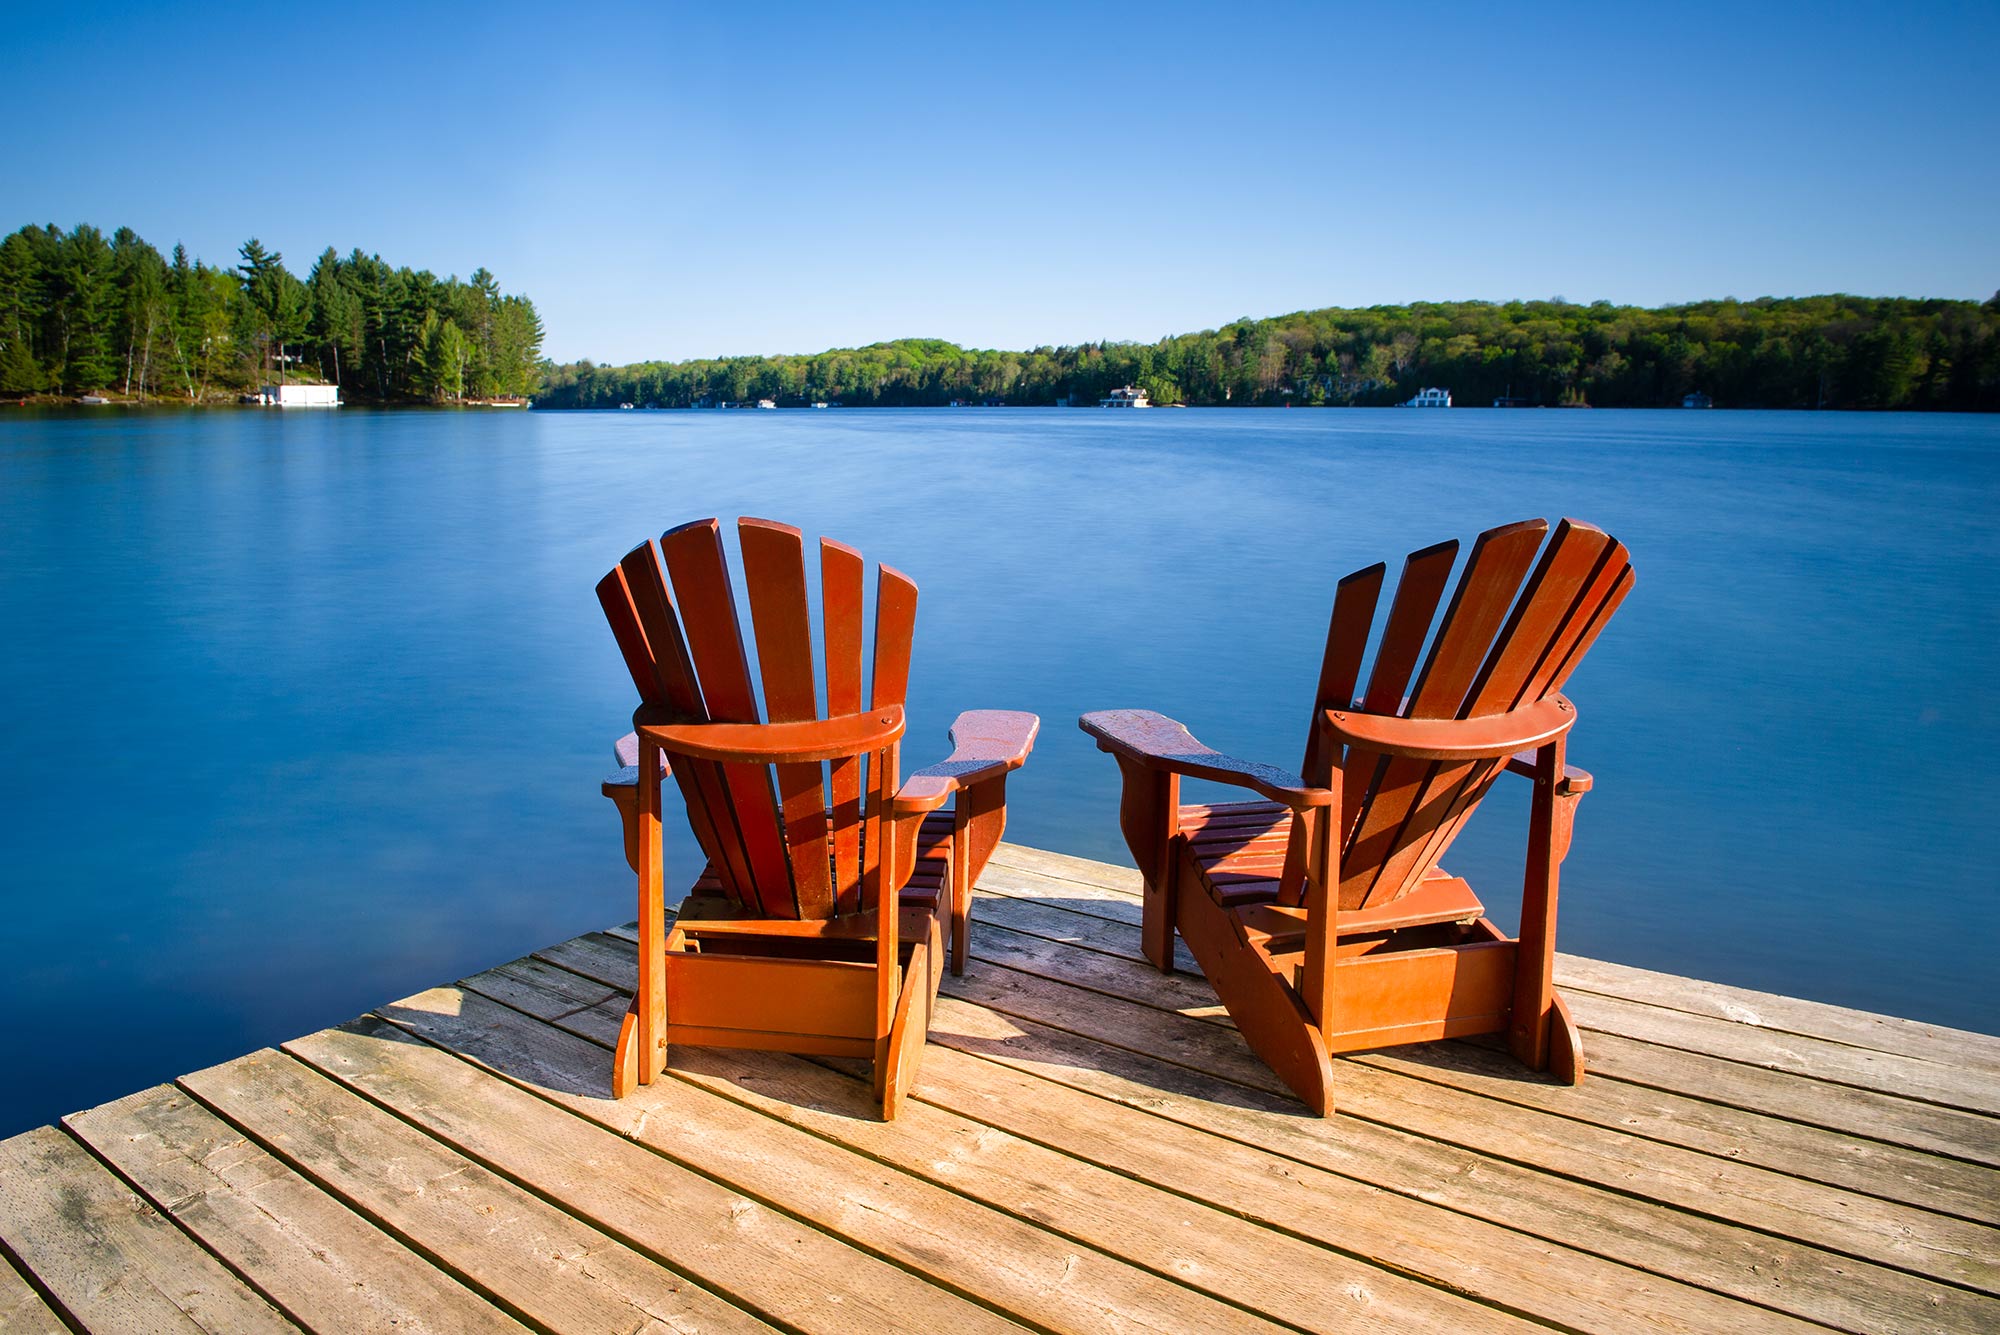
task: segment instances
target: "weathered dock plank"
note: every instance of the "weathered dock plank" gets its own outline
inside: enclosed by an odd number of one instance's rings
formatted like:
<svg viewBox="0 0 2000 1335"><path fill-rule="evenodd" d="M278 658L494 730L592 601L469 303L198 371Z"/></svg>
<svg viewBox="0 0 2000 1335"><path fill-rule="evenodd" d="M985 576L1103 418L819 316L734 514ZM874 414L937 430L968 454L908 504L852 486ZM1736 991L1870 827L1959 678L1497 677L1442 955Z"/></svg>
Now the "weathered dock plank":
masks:
<svg viewBox="0 0 2000 1335"><path fill-rule="evenodd" d="M0 1238L16 1263L28 1268L63 1311L87 1329L118 1332L208 1332L213 1335L293 1331L297 1328L61 1131L44 1126L0 1143Z"/></svg>
<svg viewBox="0 0 2000 1335"><path fill-rule="evenodd" d="M1760 1200L1771 1184L1754 1176L1755 1166L1769 1167L1783 1177L1859 1191L1933 1212L1955 1213L1978 1224L2000 1223L2000 1174L1977 1166L1949 1163L1900 1147L1752 1114L1612 1080L1592 1080L1575 1089L1523 1078L1519 1065L1481 1044L1455 1042L1373 1054L1355 1061L1593 1124L1603 1131L1583 1133L1588 1143L1623 1143L1636 1136L1717 1156L1726 1162L1719 1170L1681 1157L1677 1148L1635 1152L1693 1166L1693 1172L1719 1171ZM1121 924L1002 896L975 899L979 957L1014 969L1229 1026L1199 975L1162 975L1144 962L1132 932ZM1983 1228L1964 1234L1968 1253L1990 1256L2000 1245L2000 1237ZM1840 1193L1806 1191L1813 1201L1843 1221L1852 1211ZM1025 921L1038 928L1062 930L1063 944L1016 929ZM1068 922L1049 922L1060 912Z"/></svg>
<svg viewBox="0 0 2000 1335"><path fill-rule="evenodd" d="M67 1335L69 1328L43 1301L22 1275L0 1258L0 1331L12 1335Z"/></svg>
<svg viewBox="0 0 2000 1335"><path fill-rule="evenodd" d="M1694 1271L1746 1300L1752 1294L1811 1319L1857 1331L1883 1329L1884 1319L1926 1316L1944 1307L2000 1322L2000 1304L1952 1286L1801 1245L1789 1235L1770 1235L1726 1224L1732 1208L1752 1208L1751 1200L1700 1171L1677 1173L1652 1166L1661 1146L1641 1141L1621 1156L1617 1146L1578 1145L1590 1128L1551 1117L1549 1127L1510 1114L1530 1111L1371 1070L1364 1058L1342 1068L1342 1116L1414 1132L1434 1141L1557 1175L1552 1194L1564 1213L1589 1202L1602 1211L1613 1207L1579 1190L1588 1183L1610 1194L1639 1195L1666 1207L1611 1231L1597 1245L1647 1255L1668 1274ZM1202 1020L996 966L947 982L948 993L993 1014L1075 1032L1087 1023L1088 1037L1148 1058L1157 1083L1161 1066L1182 1068L1281 1098L1285 1088L1229 1030ZM1661 1254L1653 1250L1666 1237L1699 1229L1706 1218L1717 1236ZM1847 1240L1871 1249L1893 1244L1860 1228ZM1898 1238L1910 1260L1936 1261L1935 1255ZM1791 1210L1787 1221L1817 1226L1825 1222ZM1727 1270L1713 1265L1716 1256L1741 1259ZM1301 1133L1311 1140L1325 1124L1314 1122ZM1973 1263L1946 1251L1945 1260L1970 1268Z"/></svg>
<svg viewBox="0 0 2000 1335"><path fill-rule="evenodd" d="M1448 1323L1470 1330L1518 1330L1523 1323L1497 1310L1479 1311L1395 1273L1295 1237L1265 1231L1236 1216L1152 1185L1149 1179L1116 1174L936 1106L918 1105L892 1126L868 1119L871 1092L861 1075L778 1054L689 1049L671 1071L676 1077L886 1163L1093 1249L1124 1257L1185 1285L1307 1327L1368 1328L1381 1321L1420 1325ZM593 1012L546 1016L551 1022L607 1047L616 1035ZM926 1060L950 1060L951 1053L937 1049ZM560 997L550 996L546 1008L561 1006ZM601 1049L589 1059L601 1065Z"/></svg>
<svg viewBox="0 0 2000 1335"><path fill-rule="evenodd" d="M921 1079L897 1123L875 1122L865 1072L857 1064L753 1052L677 1049L665 1077L622 1100L609 1099L609 1054L637 972L632 929L585 933L347 1023L117 1101L0 1145L0 1326L10 1330L694 1331L1455 1329L1960 1331L2000 1327L2000 1039L1567 956L1557 969L1586 1033L1591 1079L1561 1088L1480 1042L1421 1045L1340 1059L1340 1116L1310 1118L1247 1049L1191 962L1163 975L1138 954L1138 874L1066 855L1002 844L975 896L971 970L945 985Z"/></svg>
<svg viewBox="0 0 2000 1335"><path fill-rule="evenodd" d="M856 1153L852 1154L679 1080L659 1080L618 1101L610 1098L604 1049L465 990L438 989L381 1010L397 1024L528 1088L588 1124L575 1134L588 1136L601 1126L722 1181L795 1219L844 1237L942 1287L979 1294L984 1302L1029 1324L1046 1328L1142 1331L1165 1329L1268 1330L1270 1322L1036 1229ZM952 1317L933 1309L918 1325L976 1329L993 1324L991 1314L975 1311ZM294 1046L310 1060L331 1043L316 1035ZM435 1083L437 1061L412 1055ZM867 1273L856 1257L845 1262L846 1273ZM866 1118L865 1103L846 1108L849 1118ZM884 1275L883 1302L892 1305L897 1297Z"/></svg>
<svg viewBox="0 0 2000 1335"><path fill-rule="evenodd" d="M377 1222L457 1278L531 1325L559 1330L684 1331L701 1328L756 1329L762 1325L563 1210L515 1186L288 1057L268 1050L182 1078L183 1087L303 1175Z"/></svg>
<svg viewBox="0 0 2000 1335"><path fill-rule="evenodd" d="M64 1124L165 1213L301 1326L322 1331L519 1335L524 1327L297 1174L177 1089L157 1087L64 1119Z"/></svg>
<svg viewBox="0 0 2000 1335"><path fill-rule="evenodd" d="M1567 990L1630 1000L1643 1000L1649 1005L1773 1031L1833 1041L1855 1047L2000 1075L2000 1037L1695 979L1571 955L1558 955L1558 972Z"/></svg>

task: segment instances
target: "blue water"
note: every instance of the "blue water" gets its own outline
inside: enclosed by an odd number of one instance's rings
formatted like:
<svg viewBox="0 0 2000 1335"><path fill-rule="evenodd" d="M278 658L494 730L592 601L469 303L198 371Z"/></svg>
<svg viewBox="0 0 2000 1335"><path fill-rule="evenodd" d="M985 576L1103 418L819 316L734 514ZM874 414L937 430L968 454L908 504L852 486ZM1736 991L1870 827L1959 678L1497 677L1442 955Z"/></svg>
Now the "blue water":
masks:
<svg viewBox="0 0 2000 1335"><path fill-rule="evenodd" d="M692 516L763 514L842 538L913 574L922 588L908 764L944 754L943 728L960 707L1030 708L1046 720L1040 750L1012 787L1011 838L1120 862L1115 767L1073 725L1084 709L1138 705L1170 712L1221 749L1296 765L1332 586L1350 568L1522 516L1572 514L1608 528L1633 550L1639 586L1569 688L1581 711L1570 754L1596 776L1565 871L1560 943L1568 951L1989 1031L2000 1029L1991 962L2000 937L1990 846L2000 818L1994 581L2000 536L2000 418L1624 412L945 411L701 414L119 412L82 416L0 415L0 1072L0 1135L347 1016L631 914L632 888L598 781L634 703L591 585L635 541ZM1525 785L1507 781L1448 860L1507 922L1517 906ZM692 875L691 842L676 829L669 875Z"/></svg>

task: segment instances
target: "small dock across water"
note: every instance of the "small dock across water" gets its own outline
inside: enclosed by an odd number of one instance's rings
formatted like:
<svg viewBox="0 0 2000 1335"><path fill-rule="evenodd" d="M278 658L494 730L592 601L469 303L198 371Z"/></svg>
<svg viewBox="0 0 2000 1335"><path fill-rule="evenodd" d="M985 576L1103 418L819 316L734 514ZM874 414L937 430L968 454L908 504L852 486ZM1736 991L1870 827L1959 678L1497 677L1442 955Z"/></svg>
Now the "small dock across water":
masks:
<svg viewBox="0 0 2000 1335"><path fill-rule="evenodd" d="M918 1087L896 1124L873 1122L865 1074L799 1057L685 1049L666 1078L617 1103L609 1098L610 1049L636 973L631 931L591 933L313 1034L0 1141L0 1326L9 1331L918 1331L1167 1331L1433 1329L1974 1331L2000 1327L2000 1039L1565 956L1557 975L1585 1032L1590 1077L1573 1090L1525 1073L1499 1050L1457 1041L1342 1059L1339 1116L1308 1118L1240 1042L1197 971L1162 975L1139 960L1137 877L1132 870L1004 844L981 882L967 976L948 978Z"/></svg>

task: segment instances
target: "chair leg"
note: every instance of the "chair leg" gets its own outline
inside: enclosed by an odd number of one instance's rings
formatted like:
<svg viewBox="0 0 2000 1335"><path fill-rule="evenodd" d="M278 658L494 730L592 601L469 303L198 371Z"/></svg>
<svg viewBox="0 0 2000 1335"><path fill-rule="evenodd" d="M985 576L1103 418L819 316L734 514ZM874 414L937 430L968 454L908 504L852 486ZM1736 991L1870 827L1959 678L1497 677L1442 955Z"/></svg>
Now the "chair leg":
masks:
<svg viewBox="0 0 2000 1335"><path fill-rule="evenodd" d="M935 993L944 968L940 920L933 918L926 936L913 945L889 1034L878 1043L876 1094L884 1121L894 1120L915 1083L929 1029Z"/></svg>
<svg viewBox="0 0 2000 1335"><path fill-rule="evenodd" d="M1559 828L1568 812L1559 810L1566 800L1557 794L1557 778L1563 773L1564 739L1560 738L1537 750L1529 828L1512 1015L1508 1036L1509 1049L1532 1070L1549 1070L1551 1031L1554 1026L1553 957L1558 905L1559 869L1565 831Z"/></svg>
<svg viewBox="0 0 2000 1335"><path fill-rule="evenodd" d="M1228 910L1219 906L1203 889L1191 886L1181 898L1178 930L1248 1046L1316 1115L1329 1116L1334 1112L1331 1059L1318 1026L1295 989L1272 970L1268 959L1245 945Z"/></svg>
<svg viewBox="0 0 2000 1335"><path fill-rule="evenodd" d="M649 743L641 743L637 809L638 915L638 974L633 1006L635 1060L632 1075L638 1084L647 1084L666 1067L666 931L663 895L663 840L658 748Z"/></svg>
<svg viewBox="0 0 2000 1335"><path fill-rule="evenodd" d="M1123 780L1120 814L1121 828L1144 882L1141 946L1145 957L1164 973L1173 971L1178 857L1174 842L1178 825L1179 775L1151 770L1119 756Z"/></svg>
<svg viewBox="0 0 2000 1335"><path fill-rule="evenodd" d="M1553 998L1548 1045L1549 1062L1548 1070L1556 1079L1567 1085L1576 1085L1584 1078L1585 1068L1580 1031L1561 993L1556 993Z"/></svg>
<svg viewBox="0 0 2000 1335"><path fill-rule="evenodd" d="M969 948L969 915L971 892L971 858L966 815L962 811L956 812L950 864L950 972L959 977L965 970ZM960 806L965 805L965 799L960 797Z"/></svg>
<svg viewBox="0 0 2000 1335"><path fill-rule="evenodd" d="M612 1092L614 1099L623 1099L639 1085L639 1038L638 1033L639 1003L636 997L622 1019L615 1049L612 1076Z"/></svg>

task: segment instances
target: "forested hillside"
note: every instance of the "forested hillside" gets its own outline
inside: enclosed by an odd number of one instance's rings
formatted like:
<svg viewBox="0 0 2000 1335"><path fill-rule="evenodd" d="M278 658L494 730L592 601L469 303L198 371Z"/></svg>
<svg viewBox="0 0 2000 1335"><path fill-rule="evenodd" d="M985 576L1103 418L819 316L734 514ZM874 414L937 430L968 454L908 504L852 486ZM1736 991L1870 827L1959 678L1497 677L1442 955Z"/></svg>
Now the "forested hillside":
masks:
<svg viewBox="0 0 2000 1335"><path fill-rule="evenodd" d="M1484 406L1502 397L1539 405L1678 406L1687 392L1702 391L1723 407L2000 410L2000 295L1987 302L1823 296L1743 302L1727 300L1656 309L1554 301L1437 303L1303 312L1145 343L1097 343L1014 352L964 349L943 340L909 339L817 354L599 366L587 361L548 369L538 402L546 406L604 407L626 402L667 407L769 398L788 404L825 399L851 405L943 405L953 400L1048 404L1066 396L1091 404L1113 387L1136 383L1161 405L1386 404L1404 401L1423 385L1449 388L1459 404Z"/></svg>
<svg viewBox="0 0 2000 1335"><path fill-rule="evenodd" d="M0 394L113 392L124 396L198 402L228 395L278 378L339 383L344 400L439 401L533 393L544 331L527 297L502 294L494 277L482 268L465 282L391 265L357 249L343 259L328 247L302 281L254 238L243 245L236 268L211 267L176 245L170 259L125 227L107 238L97 228L82 224L66 234L51 226L27 226L0 241Z"/></svg>

